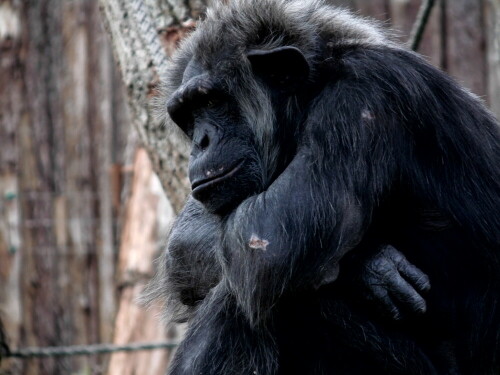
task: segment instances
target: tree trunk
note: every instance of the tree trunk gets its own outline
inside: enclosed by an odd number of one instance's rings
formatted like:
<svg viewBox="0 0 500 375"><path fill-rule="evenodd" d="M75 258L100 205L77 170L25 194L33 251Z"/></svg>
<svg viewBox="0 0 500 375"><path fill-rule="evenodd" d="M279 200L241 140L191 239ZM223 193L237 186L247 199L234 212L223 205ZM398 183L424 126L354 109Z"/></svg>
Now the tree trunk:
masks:
<svg viewBox="0 0 500 375"><path fill-rule="evenodd" d="M8 1L0 4L0 25L4 25L4 29L0 33L0 317L4 323L9 346L19 346L22 322L21 289L20 281L21 261L20 245L21 247L20 229L21 221L19 209L19 181L18 177L19 163L19 148L17 144L17 126L23 118L23 85L22 72L19 62L19 57L21 50L22 29L20 9ZM8 366L15 372L19 368L12 366ZM9 364L4 361L4 368ZM2 334L2 341L6 339Z"/></svg>
<svg viewBox="0 0 500 375"><path fill-rule="evenodd" d="M122 236L118 268L120 295L119 310L117 316L114 344L122 344L143 341L146 336L149 341L163 341L167 335L159 317L162 313L157 305L147 310L137 303L146 283L150 280L154 273L153 262L158 253L158 232L164 230L166 225L173 217L173 211L163 192L158 179L153 172L152 166L145 149L138 149L135 156L131 194L128 204ZM153 351L130 353L117 353L112 355L108 375L128 375L139 374L160 375L164 373L168 360L169 355L164 351L157 350Z"/></svg>
<svg viewBox="0 0 500 375"><path fill-rule="evenodd" d="M466 87L479 96L484 96L488 92L486 87L488 68L487 70L485 26L484 0L445 0L445 21L446 43L445 49L446 59L446 68L448 72L462 82Z"/></svg>
<svg viewBox="0 0 500 375"><path fill-rule="evenodd" d="M112 206L111 176L109 172L113 164L120 164L124 134L128 133L128 119L116 126L116 119L126 117L116 91L121 92L121 82L115 78L111 51L101 24L97 3L84 0L67 1L47 0L24 2L9 0L0 4L0 216L0 306L11 347L72 345L111 341L116 299L115 279L117 210ZM64 374L80 372L98 373L107 358L94 356L5 361L2 367L19 374Z"/></svg>
<svg viewBox="0 0 500 375"><path fill-rule="evenodd" d="M153 274L153 261L158 253L157 219L165 223L173 218L173 212L163 209L166 205L157 205L161 198L161 188L153 172L153 166L175 211L179 211L183 204L189 191L187 177L187 148L181 139L169 136L162 124L155 123L147 103L167 63L167 52L171 53L184 33L192 28L193 22L189 19L198 17L204 3L199 1L171 1L167 2L102 0L101 6L112 41L116 57L126 86L134 124L141 140L154 164L152 166L143 150L138 150L135 159L131 197L128 203L120 252L119 277L121 287L119 309L116 321L114 343L123 344L139 340L145 336L150 340L162 340L167 336L159 319L161 312L158 307L146 311L136 304L146 283ZM109 375L142 374L161 375L165 371L169 355L162 351L131 353L117 353L112 356L108 372ZM176 338L176 331L174 327L169 333L169 338ZM135 46L135 53L130 50L130 46Z"/></svg>
<svg viewBox="0 0 500 375"><path fill-rule="evenodd" d="M496 116L500 119L500 0L487 0L485 4L486 5L485 12L487 27L488 53L487 57L488 63L488 96L491 107Z"/></svg>
<svg viewBox="0 0 500 375"><path fill-rule="evenodd" d="M148 151L156 172L175 211L178 212L183 205L189 191L187 173L188 147L179 137L171 137L167 129L153 118L148 104L161 75L167 64L167 52L174 51L177 42L194 26L193 19L197 18L205 7L206 0L166 0L162 1L126 0L100 0L101 7L114 50L127 91L134 124L142 142Z"/></svg>

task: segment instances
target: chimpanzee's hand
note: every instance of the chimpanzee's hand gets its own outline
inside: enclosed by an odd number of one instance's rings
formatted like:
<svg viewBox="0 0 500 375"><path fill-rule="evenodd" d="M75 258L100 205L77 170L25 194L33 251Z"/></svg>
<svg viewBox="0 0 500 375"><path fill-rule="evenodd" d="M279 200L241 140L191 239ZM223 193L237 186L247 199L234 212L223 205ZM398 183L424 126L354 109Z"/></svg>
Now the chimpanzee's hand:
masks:
<svg viewBox="0 0 500 375"><path fill-rule="evenodd" d="M427 308L426 302L422 296L429 290L431 286L428 276L412 264L396 249L390 245L386 245L373 257L366 262L362 274L362 281L368 292L368 299L372 300L380 306L384 312L388 314L395 320L399 320L405 311L420 314L425 313Z"/></svg>

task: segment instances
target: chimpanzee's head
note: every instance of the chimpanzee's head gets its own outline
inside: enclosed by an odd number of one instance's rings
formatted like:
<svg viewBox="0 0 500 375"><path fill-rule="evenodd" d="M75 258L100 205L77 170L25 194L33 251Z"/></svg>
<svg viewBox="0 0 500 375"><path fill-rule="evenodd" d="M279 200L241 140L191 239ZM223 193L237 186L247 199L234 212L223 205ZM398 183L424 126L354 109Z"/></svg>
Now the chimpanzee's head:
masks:
<svg viewBox="0 0 500 375"><path fill-rule="evenodd" d="M251 48L236 56L234 49L211 55L217 57L218 63L199 56L203 51L197 49L185 66L180 83L168 100L167 109L171 118L188 136L192 143L189 167L189 176L195 198L203 203L209 211L217 213L227 211L247 197L263 191L291 158L296 148L296 127L291 119L298 123L300 116L297 101L299 87L303 87L309 75L309 64L300 50L292 46L264 49Z"/></svg>

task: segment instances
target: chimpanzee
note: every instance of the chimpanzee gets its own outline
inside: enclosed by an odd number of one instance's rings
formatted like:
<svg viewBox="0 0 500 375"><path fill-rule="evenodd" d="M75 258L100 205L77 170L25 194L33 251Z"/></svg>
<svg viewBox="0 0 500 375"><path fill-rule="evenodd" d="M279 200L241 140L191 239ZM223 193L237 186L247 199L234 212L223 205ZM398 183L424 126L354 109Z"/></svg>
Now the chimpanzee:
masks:
<svg viewBox="0 0 500 375"><path fill-rule="evenodd" d="M181 45L168 72L160 106L193 142L189 170L193 194L174 227L165 261L167 285L191 316L189 330L172 363L170 374L498 374L500 370L500 125L480 100L414 53L393 41L377 24L316 0L236 0L215 3L198 27ZM405 309L426 310L425 314L409 314L408 319L388 319L359 298L358 277L377 299L392 309L395 317ZM429 288L428 274L432 287L423 300L420 295Z"/></svg>

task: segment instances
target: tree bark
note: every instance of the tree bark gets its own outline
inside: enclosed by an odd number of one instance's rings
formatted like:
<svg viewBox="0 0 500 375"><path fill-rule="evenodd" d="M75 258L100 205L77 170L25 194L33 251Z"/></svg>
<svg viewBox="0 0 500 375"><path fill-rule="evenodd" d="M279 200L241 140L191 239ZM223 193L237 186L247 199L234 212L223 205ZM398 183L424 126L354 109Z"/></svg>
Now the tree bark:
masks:
<svg viewBox="0 0 500 375"><path fill-rule="evenodd" d="M446 70L475 94L481 96L485 96L487 92L486 84L487 78L487 71L485 25L484 0L443 0L445 4L445 15L446 19L445 23L446 41L445 51L446 59Z"/></svg>
<svg viewBox="0 0 500 375"><path fill-rule="evenodd" d="M173 218L173 211L164 209L166 205L158 205L162 198L161 191L153 188L158 181L153 173L153 165L173 209L178 212L183 205L189 190L187 175L187 162L188 148L181 138L171 136L163 125L156 122L148 105L148 101L154 93L154 89L167 64L167 54L172 53L185 32L193 27L193 18L197 18L204 7L203 1L100 0L101 8L125 85L127 89L128 101L133 121L141 142L148 152L152 165L143 150L139 149L135 155L131 196L128 202L121 244L118 274L120 285L120 303L115 325L114 343L122 344L139 340L145 336L150 340L162 340L167 335L158 317L161 313L159 308L146 310L139 308L137 301L146 283L153 274L153 261L158 253L158 245L163 248L158 236L158 220L164 223ZM165 371L169 356L163 351L124 353L113 354L107 374L144 374L159 375ZM174 328L170 334L170 338L176 337Z"/></svg>
<svg viewBox="0 0 500 375"><path fill-rule="evenodd" d="M492 110L499 119L500 117L500 0L487 0L485 4L486 6L485 12L487 25L488 51L487 60L488 58L488 93L489 100Z"/></svg>
<svg viewBox="0 0 500 375"><path fill-rule="evenodd" d="M21 298L21 241L20 230L21 220L19 204L19 181L17 172L19 168L19 154L17 125L22 121L24 105L23 96L23 82L22 71L19 61L19 55L22 48L22 23L20 7L15 5L10 0L0 4L0 25L4 25L0 35L0 202L0 319L4 322L6 336L3 335L4 331L0 333L0 347L5 339L10 346L18 346L21 339L22 309ZM15 373L20 370L18 364L10 364L4 360L2 368L7 366Z"/></svg>
<svg viewBox="0 0 500 375"><path fill-rule="evenodd" d="M122 116L123 106L114 91L121 91L121 80L116 80L109 45L100 20L96 1L78 0L73 1L43 0L33 2L9 1L0 3L0 310L12 348L31 346L52 346L111 342L116 298L114 279L117 211L112 205L109 168L118 161L123 133L128 133L128 121L123 121L118 128L115 122ZM16 374L63 374L79 372L97 371L108 357L93 356L4 361L1 368Z"/></svg>
<svg viewBox="0 0 500 375"><path fill-rule="evenodd" d="M159 317L162 313L157 305L146 310L137 303L144 287L154 274L153 261L158 252L159 237L158 232L164 230L169 221L173 219L173 211L162 190L158 178L154 175L151 163L144 149L138 149L134 157L133 178L131 185L131 193L127 206L125 225L122 234L118 268L118 280L120 292L119 310L116 318L114 344L123 344L144 341L145 336L150 341L163 341L167 335ZM161 350L130 353L117 353L112 355L107 375L129 375L138 374L161 375L167 366L169 355Z"/></svg>
<svg viewBox="0 0 500 375"><path fill-rule="evenodd" d="M148 102L167 64L167 52L172 52L184 33L192 28L194 19L198 17L205 5L205 0L165 0L161 1L145 0L100 0L101 8L108 31L111 37L113 47L128 94L129 104L132 114L133 122L142 142L147 150L168 197L176 213L182 207L189 192L187 173L188 148L181 138L169 136L168 129L153 118Z"/></svg>

